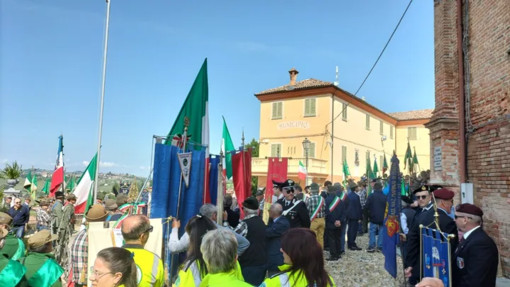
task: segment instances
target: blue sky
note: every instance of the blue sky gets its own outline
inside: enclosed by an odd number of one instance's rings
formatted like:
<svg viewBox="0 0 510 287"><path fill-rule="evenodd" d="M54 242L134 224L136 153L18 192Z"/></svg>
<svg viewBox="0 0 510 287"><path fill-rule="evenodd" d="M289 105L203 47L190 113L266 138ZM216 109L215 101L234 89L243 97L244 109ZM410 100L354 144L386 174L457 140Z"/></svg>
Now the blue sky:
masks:
<svg viewBox="0 0 510 287"><path fill-rule="evenodd" d="M298 80L313 78L331 82L335 80L335 66L339 66L340 87L352 93L356 91L373 64L408 4L408 0L319 1L223 1L112 0L101 161L101 171L125 172L145 176L149 173L152 135L167 135L204 59L208 58L211 153L219 152L221 142L222 114L226 120L235 145L240 145L242 130L248 141L259 136L259 101L253 96L257 92L289 83L288 70L294 66L299 72ZM103 45L106 4L103 0L74 1L62 0L0 0L0 164L16 160L25 168L34 167L52 169L55 163L59 135L63 133L66 170L84 170L84 162L91 159L96 150L100 103ZM434 108L433 2L429 1L414 1L384 55L358 95L373 105L387 112Z"/></svg>

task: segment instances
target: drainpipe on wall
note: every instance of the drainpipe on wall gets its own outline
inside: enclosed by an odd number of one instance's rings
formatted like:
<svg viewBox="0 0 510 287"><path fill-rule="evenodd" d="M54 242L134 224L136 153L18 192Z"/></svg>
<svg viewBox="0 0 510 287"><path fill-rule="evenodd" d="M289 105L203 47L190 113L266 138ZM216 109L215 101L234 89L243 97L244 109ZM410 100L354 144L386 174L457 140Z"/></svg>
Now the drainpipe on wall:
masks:
<svg viewBox="0 0 510 287"><path fill-rule="evenodd" d="M332 121L331 140L331 146L330 165L331 174L330 176L332 183L333 181L333 170L334 166L333 162L334 156L333 150L334 152L334 116L335 118L334 109L334 94L333 92L331 96L332 104L332 108L331 117Z"/></svg>
<svg viewBox="0 0 510 287"><path fill-rule="evenodd" d="M467 178L466 165L467 160L466 149L465 124L465 108L464 70L463 45L463 28L462 21L463 23L462 2L464 0L457 0L457 41L458 63L459 87L459 96L458 100L459 116L459 155L458 159L459 161L459 179L460 183L465 183Z"/></svg>

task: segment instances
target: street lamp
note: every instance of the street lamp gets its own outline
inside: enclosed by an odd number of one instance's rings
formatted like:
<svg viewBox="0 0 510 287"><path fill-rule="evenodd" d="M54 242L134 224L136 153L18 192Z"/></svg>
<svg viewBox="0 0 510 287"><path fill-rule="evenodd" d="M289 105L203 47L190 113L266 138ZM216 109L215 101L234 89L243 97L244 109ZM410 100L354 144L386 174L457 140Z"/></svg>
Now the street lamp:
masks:
<svg viewBox="0 0 510 287"><path fill-rule="evenodd" d="M306 186L308 183L308 152L310 147L310 143L312 143L306 138L305 138L302 143L304 151L305 151L305 162L307 174L306 173L305 184Z"/></svg>

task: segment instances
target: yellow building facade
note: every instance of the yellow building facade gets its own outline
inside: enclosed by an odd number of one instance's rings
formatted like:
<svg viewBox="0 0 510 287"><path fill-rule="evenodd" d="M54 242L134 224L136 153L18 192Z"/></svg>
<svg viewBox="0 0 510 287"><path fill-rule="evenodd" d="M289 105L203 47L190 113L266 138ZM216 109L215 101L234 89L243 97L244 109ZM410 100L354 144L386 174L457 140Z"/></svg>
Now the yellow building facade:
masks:
<svg viewBox="0 0 510 287"><path fill-rule="evenodd" d="M428 130L423 126L431 117L431 110L427 110L388 114L345 91L331 83L313 79L297 81L297 72L294 68L290 72L290 84L264 91L255 95L260 100L260 121L259 158L252 158L252 175L258 177L260 187L266 184L268 164L267 157L288 157L288 177L303 185L313 182L322 183L327 180L337 182L344 180L342 164L346 160L352 177L359 178L366 173L368 157L372 168L375 160L379 168L378 176L382 176L383 159L385 154L388 166L394 150L402 163L406 150L408 137L411 147L415 147L421 170L429 169L430 148ZM308 168L308 182L300 181L297 176L300 161ZM306 138L310 142L308 156L303 144Z"/></svg>

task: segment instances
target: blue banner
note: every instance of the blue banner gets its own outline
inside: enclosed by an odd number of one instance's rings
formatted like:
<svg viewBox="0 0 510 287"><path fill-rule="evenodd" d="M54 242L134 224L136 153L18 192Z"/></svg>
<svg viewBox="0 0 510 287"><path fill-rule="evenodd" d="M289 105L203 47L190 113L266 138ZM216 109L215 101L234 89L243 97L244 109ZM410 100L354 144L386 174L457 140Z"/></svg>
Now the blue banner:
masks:
<svg viewBox="0 0 510 287"><path fill-rule="evenodd" d="M422 254L423 262L423 277L433 277L441 279L445 286L450 286L450 264L448 256L449 254L448 242L447 238L448 234L442 233L435 229L422 228L423 256Z"/></svg>
<svg viewBox="0 0 510 287"><path fill-rule="evenodd" d="M178 147L169 145L160 144L156 144L155 149L153 177L153 185L150 218L166 218L170 216L177 217L181 220L181 227L179 231L179 238L184 233L184 229L186 224L190 218L198 213L203 201L203 194L205 163L205 151L192 151L191 168L190 173L189 186L187 187L181 179L181 170L178 159L177 153L182 151ZM173 272L167 272L174 275L178 264L172 264L173 262L178 263L176 257L172 261L167 245L164 244L165 264L166 268L170 268ZM168 242L170 233L171 223L167 222L164 226L164 235L163 242ZM180 189L180 196L179 213L177 210L179 194Z"/></svg>
<svg viewBox="0 0 510 287"><path fill-rule="evenodd" d="M218 174L219 170L218 167L220 160L220 156L210 155L209 162L210 162L209 177L209 193L211 201L212 204L216 205L217 203L218 180Z"/></svg>
<svg viewBox="0 0 510 287"><path fill-rule="evenodd" d="M379 232L383 232L383 253L385 257L385 263L384 265L389 274L396 278L397 274L396 255L396 249L399 242L399 228L401 205L401 178L399 166L399 161L396 155L394 154L391 160L391 167L388 185L387 202L387 213L384 224L384 228Z"/></svg>

